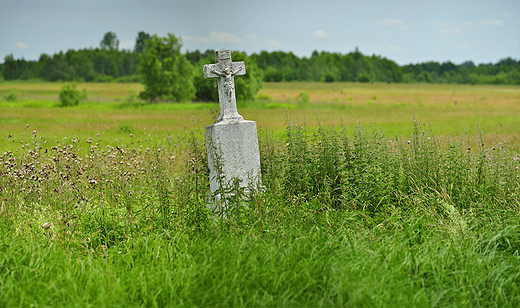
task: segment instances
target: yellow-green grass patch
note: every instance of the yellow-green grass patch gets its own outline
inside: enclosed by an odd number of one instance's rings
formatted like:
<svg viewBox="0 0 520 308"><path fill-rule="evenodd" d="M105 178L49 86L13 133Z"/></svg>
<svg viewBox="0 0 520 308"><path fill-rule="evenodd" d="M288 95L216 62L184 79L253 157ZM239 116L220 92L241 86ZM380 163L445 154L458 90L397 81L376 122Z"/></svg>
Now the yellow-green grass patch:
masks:
<svg viewBox="0 0 520 308"><path fill-rule="evenodd" d="M504 139L514 142L520 139L520 86L479 85L386 84L336 83L299 83L265 83L259 93L264 99L258 102L239 102L239 111L245 119L257 121L259 127L271 130L278 136L283 136L288 115L291 120L305 120L309 127L315 126L318 114L320 123L325 126L345 124L351 130L356 125L380 127L390 137L398 134L406 138L411 135L413 119L432 127L434 134L447 137L456 137L464 133L476 136L482 130L486 138L494 141ZM140 83L78 83L78 89L85 89L90 100L74 108L57 108L59 92L64 83L27 83L5 82L0 84L0 98L13 89L19 92L20 102L0 101L0 130L4 135L22 133L27 123L41 135L51 137L90 136L100 133L126 137L131 130L134 134L152 130L159 132L176 134L194 128L201 128L212 123L218 113L218 103L164 104L141 105L137 107L124 103L130 95L135 95L144 88ZM307 93L310 102L299 101L299 93Z"/></svg>

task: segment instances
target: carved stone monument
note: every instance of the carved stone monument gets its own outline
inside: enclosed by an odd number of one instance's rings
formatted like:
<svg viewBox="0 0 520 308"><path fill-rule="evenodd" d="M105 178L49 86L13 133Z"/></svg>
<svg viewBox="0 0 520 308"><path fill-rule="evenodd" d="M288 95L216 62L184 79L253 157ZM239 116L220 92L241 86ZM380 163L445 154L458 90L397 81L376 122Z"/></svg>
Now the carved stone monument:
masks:
<svg viewBox="0 0 520 308"><path fill-rule="evenodd" d="M210 171L210 190L214 197L211 201L210 206L213 211L226 209L227 203L221 201L223 197L222 193L214 194L219 190L231 187L233 179L238 179L241 188L253 187L257 187L260 183L261 178L260 171L260 160L256 122L244 120L237 110L234 80L234 75L246 75L245 62L231 62L231 50L223 49L216 52L216 63L203 66L204 78L220 78L218 85L220 113L216 123L206 127L206 135L209 167Z"/></svg>

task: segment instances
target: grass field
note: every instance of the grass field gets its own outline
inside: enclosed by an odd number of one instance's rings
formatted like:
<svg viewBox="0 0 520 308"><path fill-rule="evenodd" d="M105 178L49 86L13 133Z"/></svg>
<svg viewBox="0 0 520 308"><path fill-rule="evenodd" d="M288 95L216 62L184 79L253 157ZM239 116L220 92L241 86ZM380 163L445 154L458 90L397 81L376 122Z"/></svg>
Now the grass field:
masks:
<svg viewBox="0 0 520 308"><path fill-rule="evenodd" d="M211 217L205 204L209 191L209 174L202 129L213 121L216 104L160 104L145 106L129 102L141 86L134 84L79 84L90 100L72 108L55 108L60 83L0 83L0 98L18 90L18 102L0 101L0 307L520 307L520 154L518 150L520 87L491 86L291 83L265 84L258 101L238 107L244 118L258 121L263 188L246 197L238 190L228 201L231 207L225 218ZM315 124L317 110L321 124Z"/></svg>
<svg viewBox="0 0 520 308"><path fill-rule="evenodd" d="M352 129L357 124L379 126L389 137L394 135L411 136L413 117L431 127L438 136L458 136L464 132L475 135L481 129L486 137L493 141L505 139L515 141L520 138L520 86L495 86L404 84L317 83L265 83L259 94L263 99L255 103L242 103L238 110L247 119L258 121L258 125L274 131L275 135L282 136L284 132L286 109L291 117L305 118L309 126L316 126L316 112L323 126L337 125L342 122ZM9 103L4 101L1 105L0 130L15 133L28 123L35 125L42 135L61 137L74 135L85 136L100 133L116 134L130 129L140 134L145 129L176 133L192 127L193 120L199 128L211 124L214 118L212 111L218 110L218 104L161 104L134 108L125 103L142 89L141 84L101 83L90 83L78 84L78 89L86 89L88 101L75 108L62 109L52 108L57 102L62 83L11 83L5 82L0 84L0 97L5 96L14 89L18 94L20 102ZM298 98L300 93L307 93L309 102Z"/></svg>

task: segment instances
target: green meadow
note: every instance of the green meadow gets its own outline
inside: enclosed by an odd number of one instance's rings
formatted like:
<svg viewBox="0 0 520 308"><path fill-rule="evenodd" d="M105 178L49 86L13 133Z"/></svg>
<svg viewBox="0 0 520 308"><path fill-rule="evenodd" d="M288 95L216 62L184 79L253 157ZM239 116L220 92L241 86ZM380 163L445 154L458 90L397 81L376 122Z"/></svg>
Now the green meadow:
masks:
<svg viewBox="0 0 520 308"><path fill-rule="evenodd" d="M232 187L225 216L209 213L205 203L209 193L209 173L202 129L218 117L217 103L145 104L136 99L141 84L99 83L78 83L78 90L85 90L87 99L73 108L57 108L61 83L27 82L1 82L0 87L0 277L0 307L518 307L520 303L520 86L482 85L322 83L265 83L255 102L239 102L239 111L245 119L258 121L263 187L251 187L251 194L246 196L241 188Z"/></svg>
<svg viewBox="0 0 520 308"><path fill-rule="evenodd" d="M240 113L246 118L257 121L258 125L273 131L277 136L284 136L286 115L304 119L309 126L315 126L318 113L322 125L330 126L342 123L351 128L358 124L380 128L389 136L410 136L413 118L427 125L431 125L438 136L455 136L468 133L473 136L480 130L493 141L519 137L520 91L518 86L487 85L387 84L290 82L292 83L264 83L256 102L239 102ZM136 100L137 95L143 88L141 84L114 83L79 83L77 89L86 91L87 101L74 108L54 108L58 102L58 96L63 84L39 82L2 82L0 86L0 98L14 91L19 100L12 102L1 101L2 115L0 119L0 128L13 134L27 123L37 125L42 134L62 137L74 135L83 136L100 133L117 134L130 129L136 132L153 129L162 132L182 133L195 122L195 127L203 127L212 123L219 108L217 103L161 104L143 105Z"/></svg>

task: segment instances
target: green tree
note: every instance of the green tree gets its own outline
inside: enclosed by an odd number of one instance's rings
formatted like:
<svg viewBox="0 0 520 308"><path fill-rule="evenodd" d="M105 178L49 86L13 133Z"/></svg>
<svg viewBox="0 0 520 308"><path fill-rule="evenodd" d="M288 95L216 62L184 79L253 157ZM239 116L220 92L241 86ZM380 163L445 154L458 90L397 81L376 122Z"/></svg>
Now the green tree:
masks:
<svg viewBox="0 0 520 308"><path fill-rule="evenodd" d="M283 81L284 76L282 71L271 66L270 66L265 69L264 74L263 80L269 82L279 82Z"/></svg>
<svg viewBox="0 0 520 308"><path fill-rule="evenodd" d="M139 65L139 71L142 76L142 81L146 89L139 94L140 98L152 102L158 100L181 101L192 100L195 96L195 88L193 84L193 67L180 50L182 46L180 39L169 33L167 37L161 37L154 35L147 41L147 45L145 51L141 57L141 61Z"/></svg>
<svg viewBox="0 0 520 308"><path fill-rule="evenodd" d="M203 71L202 67L206 64L214 63L214 59L208 58L201 58L195 66L196 67L193 82L196 89L196 100L200 101L211 102L218 102L217 78L213 78L205 79L203 75Z"/></svg>
<svg viewBox="0 0 520 308"><path fill-rule="evenodd" d="M75 70L73 66L70 65L65 54L61 50L60 53L54 54L52 58L43 57L47 59L44 61L40 70L40 77L46 80L52 81L56 81L61 80L66 81L73 80Z"/></svg>
<svg viewBox="0 0 520 308"><path fill-rule="evenodd" d="M246 74L244 75L235 77L235 82L236 94L237 102L244 101L251 101L255 99L259 90L262 86L261 81L261 73L255 61L249 57L247 55L245 52L240 52L236 51L232 53L232 60L236 62L240 61L244 61L246 66Z"/></svg>
<svg viewBox="0 0 520 308"><path fill-rule="evenodd" d="M151 38L150 34L142 31L140 31L136 39L136 43L134 49L135 52L138 53L144 53L146 46L146 41L150 39Z"/></svg>
<svg viewBox="0 0 520 308"><path fill-rule="evenodd" d="M100 45L101 49L110 50L117 50L119 46L119 40L117 39L117 35L113 32L110 31L106 33L105 34L103 38L100 43Z"/></svg>
<svg viewBox="0 0 520 308"><path fill-rule="evenodd" d="M12 53L4 57L3 71L3 75L5 80L10 80L17 79L19 78L17 61L14 58L13 54Z"/></svg>

